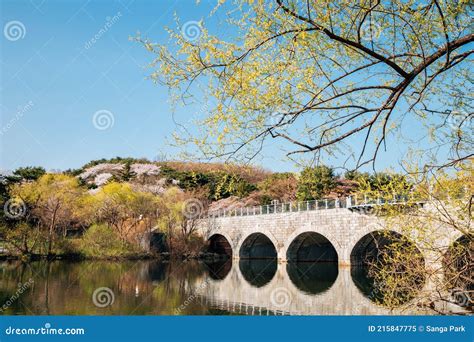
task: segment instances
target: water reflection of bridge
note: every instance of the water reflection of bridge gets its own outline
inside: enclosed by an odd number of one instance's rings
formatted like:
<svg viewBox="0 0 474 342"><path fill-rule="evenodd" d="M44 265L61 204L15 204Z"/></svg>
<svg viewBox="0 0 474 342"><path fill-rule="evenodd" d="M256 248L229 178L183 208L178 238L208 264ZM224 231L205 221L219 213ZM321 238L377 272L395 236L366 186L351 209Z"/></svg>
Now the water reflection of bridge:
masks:
<svg viewBox="0 0 474 342"><path fill-rule="evenodd" d="M450 225L426 225L424 234L419 235L417 230L407 229L402 221L388 225L383 216L376 216L370 212L337 202L333 205L309 202L304 205L275 205L258 208L243 208L238 211L218 213L198 221L198 230L209 243L208 251L217 254L226 255L238 264L244 262L273 259L275 263L257 273L250 267L233 267L229 274L221 280L210 279L201 294L208 300L234 308L249 310L248 306L260 313L262 308L278 313L282 311L300 315L356 315L393 313L371 301L367 296L384 297L381 293L371 294L367 286L354 283L350 266L365 265L377 259L382 251L392 243L398 243L414 251L411 261L429 272L438 272L441 278L445 254L455 245L469 240ZM330 286L316 290L298 285L298 277L290 267L301 262L319 265L331 262L340 266ZM424 282L420 279L416 283L428 293L433 283ZM430 213L436 209L429 203L423 203L422 213ZM276 274L267 282L261 282L266 274ZM287 296L289 302L279 306L278 299L284 301ZM313 272L309 278L318 279L318 272ZM299 275L305 277L305 271Z"/></svg>
<svg viewBox="0 0 474 342"><path fill-rule="evenodd" d="M238 265L234 263L230 271L221 279L211 276L201 278L193 287L198 290L196 294L201 302L215 308L240 314L259 315L383 315L390 314L390 310L378 305L369 298L357 287L351 274L351 269L347 267L339 267L337 271L333 281L330 275L324 279L316 279L309 277L306 282L291 276L300 266L293 264L278 264L275 274L267 283L255 285L248 281ZM321 273L321 269L316 269L314 273ZM322 273L328 273L328 268Z"/></svg>

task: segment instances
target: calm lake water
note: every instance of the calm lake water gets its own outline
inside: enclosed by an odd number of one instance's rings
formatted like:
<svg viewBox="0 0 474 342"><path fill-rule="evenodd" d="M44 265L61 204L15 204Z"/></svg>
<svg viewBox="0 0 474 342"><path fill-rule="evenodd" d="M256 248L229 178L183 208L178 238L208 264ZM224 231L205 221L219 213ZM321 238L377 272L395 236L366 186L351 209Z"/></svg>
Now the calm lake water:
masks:
<svg viewBox="0 0 474 342"><path fill-rule="evenodd" d="M248 260L208 263L193 261L182 262L138 261L114 262L106 261L86 261L76 262L64 261L23 263L9 261L0 263L0 294L1 314L44 315L226 315L232 314L247 315L328 315L391 314L388 310L374 302L375 296L363 269L343 268L334 263L295 263L281 264L273 260Z"/></svg>

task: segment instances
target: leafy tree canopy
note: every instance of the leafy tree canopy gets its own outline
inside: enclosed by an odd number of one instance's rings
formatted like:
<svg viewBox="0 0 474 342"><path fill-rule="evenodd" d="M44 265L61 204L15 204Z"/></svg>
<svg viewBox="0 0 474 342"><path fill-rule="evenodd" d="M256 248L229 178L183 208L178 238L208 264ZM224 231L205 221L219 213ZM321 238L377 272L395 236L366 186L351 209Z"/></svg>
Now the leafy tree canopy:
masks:
<svg viewBox="0 0 474 342"><path fill-rule="evenodd" d="M329 167L325 166L318 166L312 168L308 167L303 170L300 175L297 192L297 196L298 200L303 201L316 199L320 199L326 196L336 187L337 183L334 173L333 169Z"/></svg>
<svg viewBox="0 0 474 342"><path fill-rule="evenodd" d="M176 139L179 143L196 145L204 156L242 160L254 158L261 150L265 140L271 138L281 141L289 157L309 155L313 158L332 156L348 158L354 168L375 162L380 150L394 149L393 141L403 142L412 158L421 167L451 167L472 156L472 97L469 90L472 86L472 44L474 36L471 30L472 5L469 1L427 0L420 1L330 0L246 0L237 2L219 1L211 15L220 10L226 11L228 30L210 32L201 21L198 39L190 39L180 30L169 30L172 45L157 44L145 37L136 37L153 55L151 79L172 88L175 101L196 102L203 98L208 99L206 116L192 125L202 130L196 134L195 129L177 132ZM228 32L225 38L220 36L222 31Z"/></svg>

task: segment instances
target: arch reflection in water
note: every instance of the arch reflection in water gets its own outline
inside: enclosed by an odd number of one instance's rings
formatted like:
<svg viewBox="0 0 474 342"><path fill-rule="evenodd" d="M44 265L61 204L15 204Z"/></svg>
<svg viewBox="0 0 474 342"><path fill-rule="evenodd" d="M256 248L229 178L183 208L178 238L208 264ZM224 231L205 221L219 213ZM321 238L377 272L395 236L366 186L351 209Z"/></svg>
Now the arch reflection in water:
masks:
<svg viewBox="0 0 474 342"><path fill-rule="evenodd" d="M155 285L165 280L168 275L169 269L169 264L167 263L152 261L147 264L148 266L148 274L147 276L150 281Z"/></svg>
<svg viewBox="0 0 474 342"><path fill-rule="evenodd" d="M383 298L377 290L376 290L373 278L369 277L368 272L368 266L364 265L352 265L351 268L351 277L354 283L364 296L370 299L374 302L380 302Z"/></svg>
<svg viewBox="0 0 474 342"><path fill-rule="evenodd" d="M228 275L232 268L232 259L222 259L224 260L208 261L203 262L205 266L207 269L209 276L214 280L221 280L225 279L227 275Z"/></svg>
<svg viewBox="0 0 474 342"><path fill-rule="evenodd" d="M270 282L273 278L276 272L278 267L276 258L274 259L240 259L239 264L240 271L245 280L250 284L255 287L261 287Z"/></svg>
<svg viewBox="0 0 474 342"><path fill-rule="evenodd" d="M451 293L454 301L459 305L474 312L474 235L464 235L459 238L450 246L443 259L444 273L445 279L451 288Z"/></svg>
<svg viewBox="0 0 474 342"><path fill-rule="evenodd" d="M409 239L394 231L374 231L362 237L355 245L351 253L351 276L357 288L367 297L378 304L396 307L406 303L413 299L422 288L425 280L423 272L424 264L424 259L420 250ZM395 250L398 254L392 254Z"/></svg>
<svg viewBox="0 0 474 342"><path fill-rule="evenodd" d="M336 280L338 276L338 264L334 262L317 263L311 262L291 262L286 265L286 270L291 281L300 290L309 294L318 294L329 290Z"/></svg>
<svg viewBox="0 0 474 342"><path fill-rule="evenodd" d="M249 282L253 286L260 287L271 281L277 270L277 252L275 247L271 240L265 235L261 233L252 233L243 242L239 252L240 259L239 266L241 272L245 280Z"/></svg>
<svg viewBox="0 0 474 342"><path fill-rule="evenodd" d="M233 261L230 272L224 276L230 263L223 262L221 269L216 262L211 274L203 263L193 260L184 262L175 260L165 261L140 260L135 262L111 261L94 262L90 261L70 262L66 261L21 263L17 262L0 262L0 272L2 276L0 283L0 291L4 298L9 298L17 292L19 284L33 277L35 284L22 293L21 301L16 301L3 314L98 315L126 315L132 313L142 315L171 315L175 314L192 315L223 314L233 313L263 315L271 314L312 315L368 315L394 314L386 308L376 305L360 293L351 279L348 268L340 268L336 281L328 290L314 294L327 286L307 284L319 275L319 268L308 271L311 275L307 277L303 269L296 273L290 268L291 280L287 270L291 265L279 264L278 269L274 260L262 259L258 260L242 260L242 265ZM108 287L114 291L115 303L106 310L95 306L91 300L92 292L98 287ZM272 292L287 289L290 300L286 306L275 305L272 301ZM321 279L321 283L331 282L334 275L331 271L326 279ZM255 285L249 284L250 278ZM242 274L247 274L245 280ZM261 284L265 286L255 287Z"/></svg>

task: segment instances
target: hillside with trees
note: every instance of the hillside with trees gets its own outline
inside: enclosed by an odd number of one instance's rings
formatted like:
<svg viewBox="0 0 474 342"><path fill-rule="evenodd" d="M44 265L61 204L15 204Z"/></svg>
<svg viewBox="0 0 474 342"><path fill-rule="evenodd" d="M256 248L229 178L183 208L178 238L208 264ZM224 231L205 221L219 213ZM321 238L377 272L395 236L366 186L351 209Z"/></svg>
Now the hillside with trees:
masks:
<svg viewBox="0 0 474 342"><path fill-rule="evenodd" d="M306 167L301 172L289 173L278 173L246 165L171 161L167 162L152 162L144 159L118 158L91 161L79 169L65 171L61 173L49 173L40 167L22 167L1 178L3 208L1 220L1 235L5 249L12 255L32 257L45 256L51 258L60 256L129 258L146 256L147 247L143 245L143 237L152 230L161 232L166 242L168 253L177 256L198 256L206 244L195 233L189 221L203 216L208 211L263 205L279 202L291 202L348 196L362 190L362 187L381 188L395 180L399 182L404 179L401 175L385 173L374 175L356 172L339 175L329 166Z"/></svg>

